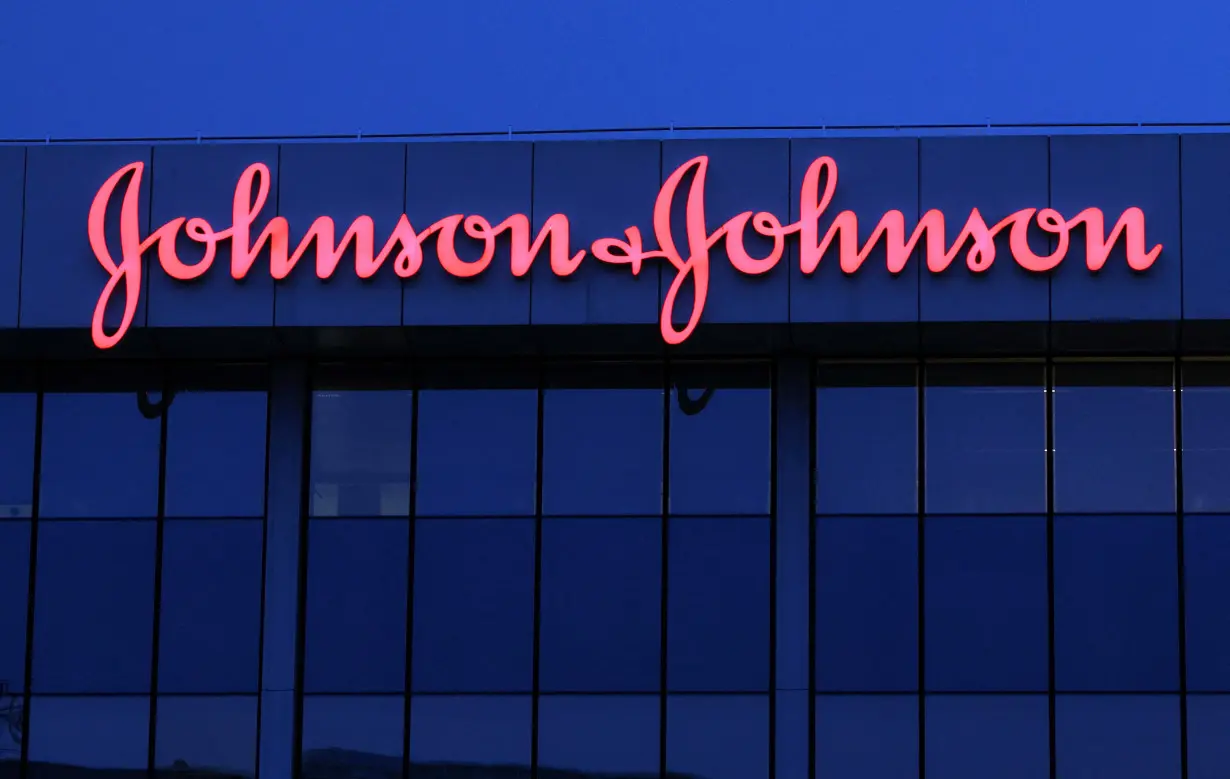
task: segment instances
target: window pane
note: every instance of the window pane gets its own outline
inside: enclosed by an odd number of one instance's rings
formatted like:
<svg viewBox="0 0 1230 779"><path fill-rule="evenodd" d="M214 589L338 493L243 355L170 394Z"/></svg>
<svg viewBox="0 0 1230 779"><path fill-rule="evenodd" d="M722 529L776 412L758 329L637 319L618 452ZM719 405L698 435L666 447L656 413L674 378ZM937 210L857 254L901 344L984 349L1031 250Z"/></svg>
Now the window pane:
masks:
<svg viewBox="0 0 1230 779"><path fill-rule="evenodd" d="M1046 517L927 517L925 533L926 683L929 690L962 691L1046 690L1048 685L1048 643L1047 526Z"/></svg>
<svg viewBox="0 0 1230 779"><path fill-rule="evenodd" d="M939 513L1034 513L1046 511L1046 436L1044 370L1041 364L977 364L928 366L925 404L927 511Z"/></svg>
<svg viewBox="0 0 1230 779"><path fill-rule="evenodd" d="M452 692L530 691L532 687L534 630L535 522L529 519L418 520L415 534L413 686L417 690Z"/></svg>
<svg viewBox="0 0 1230 779"><path fill-rule="evenodd" d="M620 692L657 690L660 684L661 558L661 523L659 519L552 519L543 521L541 591L540 687L546 691Z"/></svg>
<svg viewBox="0 0 1230 779"><path fill-rule="evenodd" d="M216 771L220 769L233 772L239 776L254 776L256 767L257 733L257 699L253 697L228 697L194 696L190 697L162 697L158 698L155 758L155 767L159 769L200 769Z"/></svg>
<svg viewBox="0 0 1230 779"><path fill-rule="evenodd" d="M1178 689L1178 645L1176 520L1172 517L1056 517L1054 532L1054 571L1056 686L1071 691L1167 691Z"/></svg>
<svg viewBox="0 0 1230 779"><path fill-rule="evenodd" d="M28 778L53 779L64 775L64 766L94 769L120 769L144 771L148 763L148 749L150 702L148 697L107 697L82 698L64 697L36 697L31 701Z"/></svg>
<svg viewBox="0 0 1230 779"><path fill-rule="evenodd" d="M31 517L34 462L34 444L37 408L35 394L9 394L0 394L0 428L6 432L0 447L0 519Z"/></svg>
<svg viewBox="0 0 1230 779"><path fill-rule="evenodd" d="M535 511L537 452L537 391L532 389L505 390L423 390L419 398L417 510L420 515L533 515Z"/></svg>
<svg viewBox="0 0 1230 779"><path fill-rule="evenodd" d="M413 397L409 390L381 391L318 391L313 394L311 450L311 513L315 516L409 516Z"/></svg>
<svg viewBox="0 0 1230 779"><path fill-rule="evenodd" d="M65 693L144 692L150 689L154 593L156 523L152 521L43 522L39 529L34 633L33 684L35 691Z"/></svg>
<svg viewBox="0 0 1230 779"><path fill-rule="evenodd" d="M1230 591L1230 516L1188 516L1185 520L1185 540L1187 684L1189 690L1230 692L1230 611L1227 607L1227 595Z"/></svg>
<svg viewBox="0 0 1230 779"><path fill-rule="evenodd" d="M1230 511L1230 480L1225 477L1230 471L1230 365L1188 362L1183 364L1183 386L1182 393L1184 510L1190 512Z"/></svg>
<svg viewBox="0 0 1230 779"><path fill-rule="evenodd" d="M1230 764L1230 738L1226 738L1230 730L1230 696L1200 696L1187 697L1187 723L1188 779L1223 779Z"/></svg>
<svg viewBox="0 0 1230 779"><path fill-rule="evenodd" d="M917 510L917 441L918 407L915 365L872 365L866 366L821 366L816 399L816 511L823 514L912 513Z"/></svg>
<svg viewBox="0 0 1230 779"><path fill-rule="evenodd" d="M161 428L159 420L146 418L139 413L136 392L98 394L47 394L44 399L43 440L40 493L40 513L42 517L156 517L158 504L159 456ZM115 468L102 465L122 463L124 478L116 478Z"/></svg>
<svg viewBox="0 0 1230 779"><path fill-rule="evenodd" d="M1131 512L1174 511L1175 504L1174 419L1173 367L1167 363L1132 365L1071 364L1057 366L1054 404L1055 480L1055 509L1066 513L1087 512Z"/></svg>
<svg viewBox="0 0 1230 779"><path fill-rule="evenodd" d="M531 759L531 702L529 696L417 696L413 700L411 714L411 759L413 776L415 765L424 766L430 763L463 766L517 766L528 776ZM439 776L438 769L427 769L420 772L427 777Z"/></svg>
<svg viewBox="0 0 1230 779"><path fill-rule="evenodd" d="M815 718L816 734L816 776L831 779L914 779L919 775L918 738L918 698L914 696L893 696L822 695L817 698Z"/></svg>
<svg viewBox="0 0 1230 779"><path fill-rule="evenodd" d="M1049 776L1050 759L1049 736L1049 707L1047 696L947 695L926 697L926 775L955 779L1040 779Z"/></svg>
<svg viewBox="0 0 1230 779"><path fill-rule="evenodd" d="M663 414L662 389L625 388L621 389L551 389L546 391L544 402L544 511L550 514L661 514Z"/></svg>
<svg viewBox="0 0 1230 779"><path fill-rule="evenodd" d="M712 779L769 779L769 721L767 696L672 695L667 702L667 736L666 755L668 772Z"/></svg>
<svg viewBox="0 0 1230 779"><path fill-rule="evenodd" d="M26 630L27 618L31 527L29 521L0 522L0 592L3 596L0 600L0 698L11 692L22 692L25 685ZM0 729L0 739L4 735Z"/></svg>
<svg viewBox="0 0 1230 779"><path fill-rule="evenodd" d="M670 511L679 514L765 514L769 513L771 478L771 393L767 366L682 366L675 369L670 411L671 436L670 441Z"/></svg>
<svg viewBox="0 0 1230 779"><path fill-rule="evenodd" d="M409 542L409 521L375 520L318 520L309 522L305 667L305 689L312 692L394 692L404 690L405 669Z"/></svg>
<svg viewBox="0 0 1230 779"><path fill-rule="evenodd" d="M230 516L263 516L266 465L267 395L263 392L187 392L176 396L168 414L166 478L166 515L173 516L225 517Z"/></svg>
<svg viewBox="0 0 1230 779"><path fill-rule="evenodd" d="M658 774L660 756L659 699L655 696L546 696L539 701L539 769L567 769L589 773L624 774Z"/></svg>
<svg viewBox="0 0 1230 779"><path fill-rule="evenodd" d="M1180 775L1180 736L1178 696L1060 695L1056 703L1056 750L1058 774L1066 779L1104 779L1108 777L1147 777L1151 779L1178 779Z"/></svg>
<svg viewBox="0 0 1230 779"><path fill-rule="evenodd" d="M668 688L680 691L767 691L769 685L770 589L770 521L766 519L729 519L671 518L669 527Z"/></svg>
<svg viewBox="0 0 1230 779"><path fill-rule="evenodd" d="M258 691L259 679L264 521L258 520L182 520L164 524L160 630L159 692L229 693Z"/></svg>
<svg viewBox="0 0 1230 779"><path fill-rule="evenodd" d="M303 701L301 774L306 779L335 779L339 777L362 776L399 777L403 774L405 699L401 696L362 697L358 696L305 696Z"/></svg>
<svg viewBox="0 0 1230 779"><path fill-rule="evenodd" d="M833 518L820 518L816 523L815 647L817 689L831 691L912 691L918 689L918 572L917 521L915 517Z"/></svg>

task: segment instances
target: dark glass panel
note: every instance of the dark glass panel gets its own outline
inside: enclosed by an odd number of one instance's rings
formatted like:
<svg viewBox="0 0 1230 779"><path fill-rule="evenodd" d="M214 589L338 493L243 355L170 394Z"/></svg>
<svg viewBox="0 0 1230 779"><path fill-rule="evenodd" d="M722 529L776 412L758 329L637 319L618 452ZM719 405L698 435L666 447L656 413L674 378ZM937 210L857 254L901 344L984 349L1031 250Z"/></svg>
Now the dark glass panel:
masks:
<svg viewBox="0 0 1230 779"><path fill-rule="evenodd" d="M707 779L769 779L769 706L767 696L672 695L667 700L666 762L667 772Z"/></svg>
<svg viewBox="0 0 1230 779"><path fill-rule="evenodd" d="M815 727L816 776L831 779L916 779L919 773L919 748L918 697L903 695L820 695L816 700Z"/></svg>
<svg viewBox="0 0 1230 779"><path fill-rule="evenodd" d="M1049 775L1050 759L1049 734L1049 707L1046 695L944 695L928 697L926 701L926 775L955 779L1040 779Z"/></svg>
<svg viewBox="0 0 1230 779"><path fill-rule="evenodd" d="M32 779L56 779L81 773L72 769L92 769L113 777L144 777L148 761L150 700L145 696L35 697L31 700L29 743L29 764L26 775Z"/></svg>
<svg viewBox="0 0 1230 779"><path fill-rule="evenodd" d="M254 696L193 696L189 697L159 697L157 704L157 719L155 753L155 769L182 771L194 769L231 773L235 777L256 776L258 698Z"/></svg>
<svg viewBox="0 0 1230 779"><path fill-rule="evenodd" d="M309 696L304 696L301 741L301 774L303 779L397 779L403 775L405 699L401 696Z"/></svg>
<svg viewBox="0 0 1230 779"><path fill-rule="evenodd" d="M25 686L25 671L31 526L29 521L0 522L0 593L4 594L0 601L0 699L12 692L21 692ZM0 739L4 735L0 729Z"/></svg>
<svg viewBox="0 0 1230 779"><path fill-rule="evenodd" d="M1184 512L1230 512L1230 479L1225 477L1230 471L1230 363L1209 363L1187 362L1182 365L1183 475Z"/></svg>
<svg viewBox="0 0 1230 779"><path fill-rule="evenodd" d="M5 394L0 394L0 430L6 431L0 447L0 519L30 517L32 512L34 453L37 407L36 395L30 394Z"/></svg>
<svg viewBox="0 0 1230 779"><path fill-rule="evenodd" d="M313 393L311 449L311 513L315 516L409 516L413 398L410 390L361 391L357 390L319 390Z"/></svg>
<svg viewBox="0 0 1230 779"><path fill-rule="evenodd" d="M531 702L529 696L433 696L415 696L412 703L410 752L412 777L435 779L452 771L462 772L465 766L511 766L510 779L529 776L532 737L531 732Z"/></svg>
<svg viewBox="0 0 1230 779"><path fill-rule="evenodd" d="M1188 779L1223 779L1230 762L1230 738L1226 737L1230 729L1230 695L1192 695L1187 698L1187 723Z"/></svg>
<svg viewBox="0 0 1230 779"><path fill-rule="evenodd" d="M1108 777L1138 777L1152 779L1178 779L1181 775L1179 696L1060 695L1056 701L1055 744L1058 775L1067 779L1104 779Z"/></svg>
<svg viewBox="0 0 1230 779"><path fill-rule="evenodd" d="M585 696L543 696L539 710L539 760L540 772L546 769L559 769L617 776L657 775L660 757L659 697L653 696L627 696L619 695Z"/></svg>
<svg viewBox="0 0 1230 779"><path fill-rule="evenodd" d="M166 468L166 515L171 516L225 517L238 516L260 517L264 515L268 399L265 392L187 392L177 395L168 413Z"/></svg>
<svg viewBox="0 0 1230 779"><path fill-rule="evenodd" d="M1188 690L1230 693L1230 611L1227 607L1227 595L1230 591L1230 516L1187 516L1184 523L1186 620L1187 680Z"/></svg>

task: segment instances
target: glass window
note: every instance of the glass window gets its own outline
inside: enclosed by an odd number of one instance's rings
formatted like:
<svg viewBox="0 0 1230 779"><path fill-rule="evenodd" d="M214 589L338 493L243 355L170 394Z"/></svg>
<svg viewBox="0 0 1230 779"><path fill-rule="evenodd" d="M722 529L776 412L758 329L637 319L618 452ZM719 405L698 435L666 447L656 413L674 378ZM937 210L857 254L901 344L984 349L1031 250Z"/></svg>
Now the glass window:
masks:
<svg viewBox="0 0 1230 779"><path fill-rule="evenodd" d="M413 396L410 390L354 391L320 391L313 393L311 448L311 513L315 516L342 517L385 516L409 517Z"/></svg>
<svg viewBox="0 0 1230 779"><path fill-rule="evenodd" d="M0 428L6 432L0 447L0 519L31 517L34 465L34 445L37 409L36 395L30 394L18 394L2 393L0 397Z"/></svg>
<svg viewBox="0 0 1230 779"><path fill-rule="evenodd" d="M1036 779L1050 775L1049 705L1046 695L933 695L926 698L926 741L925 758L927 775L955 779Z"/></svg>
<svg viewBox="0 0 1230 779"><path fill-rule="evenodd" d="M4 594L0 601L0 700L10 693L23 691L25 683L26 631L27 618L31 528L29 521L0 523L0 593Z"/></svg>
<svg viewBox="0 0 1230 779"><path fill-rule="evenodd" d="M669 525L668 650L667 685L673 691L767 691L769 684L770 590L770 523L768 519L728 518L722 519L672 518Z"/></svg>
<svg viewBox="0 0 1230 779"><path fill-rule="evenodd" d="M655 696L566 696L543 696L539 710L539 769L562 769L594 774L658 774L660 759L659 699Z"/></svg>
<svg viewBox="0 0 1230 779"><path fill-rule="evenodd" d="M1230 512L1230 480L1225 477L1230 471L1230 363L1184 362L1182 366L1183 473L1184 507L1185 512Z"/></svg>
<svg viewBox="0 0 1230 779"><path fill-rule="evenodd" d="M1226 738L1230 730L1230 696L1191 695L1187 699L1187 725L1188 779L1223 779L1230 762L1230 738Z"/></svg>
<svg viewBox="0 0 1230 779"><path fill-rule="evenodd" d="M918 554L916 517L829 517L816 520L815 581L815 669L817 690L864 692L912 691L918 689Z"/></svg>
<svg viewBox="0 0 1230 779"><path fill-rule="evenodd" d="M925 640L927 689L941 691L1000 691L1047 690L1049 677L1047 521L1045 517L927 517L925 532Z"/></svg>
<svg viewBox="0 0 1230 779"><path fill-rule="evenodd" d="M671 695L667 703L666 770L672 774L717 779L769 779L769 710L767 696Z"/></svg>
<svg viewBox="0 0 1230 779"><path fill-rule="evenodd" d="M308 692L401 692L405 687L407 601L409 582L409 520L318 520L309 522L307 577L304 686Z"/></svg>
<svg viewBox="0 0 1230 779"><path fill-rule="evenodd" d="M893 695L822 695L817 698L815 717L815 734L816 776L828 779L915 779L919 776L918 713L919 705L917 696Z"/></svg>
<svg viewBox="0 0 1230 779"><path fill-rule="evenodd" d="M1078 364L1057 365L1055 370L1054 427L1055 510L1066 513L1101 512L1172 512L1175 508L1174 412L1173 367L1170 363L1120 364Z"/></svg>
<svg viewBox="0 0 1230 779"><path fill-rule="evenodd" d="M412 765L439 764L524 767L522 775L528 776L531 759L531 702L529 696L433 696L414 696L411 711L410 752Z"/></svg>
<svg viewBox="0 0 1230 779"><path fill-rule="evenodd" d="M973 364L933 364L926 367L927 388L925 395L927 510L936 513L1040 513L1046 511L1046 400L1044 390L1044 367L1040 364Z"/></svg>
<svg viewBox="0 0 1230 779"><path fill-rule="evenodd" d="M917 371L914 365L883 364L879 365L821 365L816 396L816 512L824 514L902 514L917 512L918 404L916 382Z"/></svg>
<svg viewBox="0 0 1230 779"><path fill-rule="evenodd" d="M534 632L535 522L531 519L417 520L415 539L413 661L413 685L415 690L443 692L528 692L532 689Z"/></svg>
<svg viewBox="0 0 1230 779"><path fill-rule="evenodd" d="M258 520L177 520L164 525L161 599L159 667L159 691L166 693L225 693L256 692L259 688L264 521Z"/></svg>
<svg viewBox="0 0 1230 779"><path fill-rule="evenodd" d="M1230 591L1230 516L1188 516L1185 520L1185 544L1187 684L1189 690L1230 692L1230 611L1227 607L1227 595Z"/></svg>
<svg viewBox="0 0 1230 779"><path fill-rule="evenodd" d="M661 575L661 520L654 518L640 519L545 519L542 530L540 676L542 691L643 692L658 690L660 683Z"/></svg>
<svg viewBox="0 0 1230 779"><path fill-rule="evenodd" d="M61 697L35 697L31 700L28 778L51 779L65 775L64 766L92 769L118 769L143 772L148 764L150 699L141 696Z"/></svg>
<svg viewBox="0 0 1230 779"><path fill-rule="evenodd" d="M1096 691L1169 691L1178 689L1177 536L1174 517L1056 517L1054 531L1054 571L1056 688L1075 692Z"/></svg>
<svg viewBox="0 0 1230 779"><path fill-rule="evenodd" d="M403 696L309 696L304 696L302 715L302 751L301 774L304 779L332 779L355 776L374 776L397 778L403 775L405 700Z"/></svg>
<svg viewBox="0 0 1230 779"><path fill-rule="evenodd" d="M199 769L215 772L221 770L231 772L237 776L255 776L257 743L257 700L255 696L194 696L190 697L158 697L156 714L155 768L175 770Z"/></svg>
<svg viewBox="0 0 1230 779"><path fill-rule="evenodd" d="M187 392L177 395L168 412L166 467L166 515L171 516L224 517L240 516L259 517L264 515L267 423L267 393L254 392Z"/></svg>
<svg viewBox="0 0 1230 779"><path fill-rule="evenodd" d="M590 365L573 375L562 373L552 378L555 388L544 391L544 456L543 512L554 515L584 515L661 514L662 497L664 410L661 369L653 365L638 371Z"/></svg>
<svg viewBox="0 0 1230 779"><path fill-rule="evenodd" d="M417 511L420 516L441 515L495 516L510 515L532 516L536 511L537 427L537 391L533 389L423 390L419 396Z"/></svg>
<svg viewBox="0 0 1230 779"><path fill-rule="evenodd" d="M159 419L147 419L139 412L136 392L91 394L47 394L44 399L42 460L40 479L40 513L42 517L89 517L104 518L153 517L157 515L161 426Z"/></svg>
<svg viewBox="0 0 1230 779"><path fill-rule="evenodd" d="M152 521L86 521L78 522L43 522L39 528L36 574L33 671L32 686L36 692L73 693L111 693L144 692L150 689L154 595L156 523Z"/></svg>
<svg viewBox="0 0 1230 779"><path fill-rule="evenodd" d="M1181 776L1179 705L1178 696L1060 695L1056 702L1055 745L1058 775L1070 779L1104 779L1108 777L1147 777L1151 779L1177 779Z"/></svg>
<svg viewBox="0 0 1230 779"><path fill-rule="evenodd" d="M673 386L670 407L670 512L677 514L768 514L770 505L772 403L769 366L753 364L725 366L685 365L675 366L672 372Z"/></svg>

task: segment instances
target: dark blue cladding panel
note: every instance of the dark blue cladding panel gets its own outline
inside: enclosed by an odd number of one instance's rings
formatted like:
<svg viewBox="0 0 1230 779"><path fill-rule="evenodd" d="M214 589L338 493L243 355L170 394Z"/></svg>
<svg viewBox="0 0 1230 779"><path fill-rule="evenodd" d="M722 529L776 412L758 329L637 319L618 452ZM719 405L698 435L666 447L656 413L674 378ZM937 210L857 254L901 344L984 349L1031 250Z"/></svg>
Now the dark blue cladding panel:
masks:
<svg viewBox="0 0 1230 779"><path fill-rule="evenodd" d="M770 213L783 222L789 221L789 144L783 140L722 140L718 141L667 141L663 143L662 174L664 181L680 166L699 155L709 155L705 192L705 208L708 232L712 233L732 217L745 211ZM723 239L710 252L710 276L703 322L747 323L752 322L784 322L788 320L789 274L785 268L789 255L784 253L777 266L764 275L748 276L734 269L727 256L726 243ZM689 174L677 191L672 209L671 230L675 245L684 261L689 254L684 221L685 204L692 178ZM749 255L756 260L769 256L773 246L772 241L756 233L749 224L744 233L744 244ZM673 306L676 324L685 324L693 308L693 282L687 280ZM674 268L664 263L662 268L661 287L664 298L676 274Z"/></svg>
<svg viewBox="0 0 1230 779"><path fill-rule="evenodd" d="M560 279L551 272L545 250L535 262L532 273L532 320L534 324L625 323L657 322L659 293L657 261L647 262L639 274L633 277L629 266L601 263L589 251L594 240L606 237L626 240L625 229L637 226L648 248L656 247L652 237L652 212L661 174L661 145L655 141L603 143L587 142L547 142L534 145L533 217L535 234L552 214L565 214L570 220L572 254L584 249L588 254L574 275Z"/></svg>
<svg viewBox="0 0 1230 779"><path fill-rule="evenodd" d="M284 144L281 149L281 183L278 213L289 220L292 248L298 245L317 217L328 216L334 219L336 243L358 216L367 215L374 220L374 252L381 252L404 210L406 148L401 144L330 144ZM395 253L371 279L360 279L356 272L355 251L352 245L343 255L334 274L326 281L316 277L314 249L306 253L288 278L278 284L275 294L275 323L279 326L395 326L401 323L401 284L392 266Z"/></svg>
<svg viewBox="0 0 1230 779"><path fill-rule="evenodd" d="M152 152L148 146L126 145L98 146L32 146L27 151L26 206L24 228L20 326L25 327L58 327L87 328L109 276L92 253L87 232L88 216L93 199L107 179L124 166L134 162L145 163L140 185L138 221L144 238L149 226L149 165ZM107 209L107 247L115 263L122 261L118 232L120 207L128 180L120 184ZM123 290L117 289L111 300L104 322L108 333L113 333L121 321L124 304ZM143 290L132 326L145 326L145 296Z"/></svg>
<svg viewBox="0 0 1230 779"><path fill-rule="evenodd" d="M1183 317L1191 319L1230 319L1230 248L1226 236L1226 220L1230 207L1230 134L1184 136L1181 140L1182 178Z"/></svg>
<svg viewBox="0 0 1230 779"><path fill-rule="evenodd" d="M822 155L834 158L840 171L833 199L818 221L821 239L839 212L852 209L859 218L859 245L866 241L882 215L891 209L903 211L907 230L912 230L917 222L919 149L917 139L817 139L793 141L791 157L791 178L792 218L798 218L799 191L808 167ZM792 255L790 317L792 322L893 322L918 320L918 263L915 257L896 278L887 271L884 245L881 239L858 272L848 276L840 270L836 240L810 278L800 273L797 246Z"/></svg>
<svg viewBox="0 0 1230 779"><path fill-rule="evenodd" d="M410 143L407 153L406 212L417 231L423 231L441 217L458 214L482 216L494 225L514 214L531 215L533 149L529 143L509 142L457 143ZM498 242L494 259L483 273L468 279L451 278L440 266L434 237L424 242L422 270L403 286L403 324L408 325L524 325L530 322L530 277L518 278L511 275L508 235L504 233ZM457 242L458 254L464 261L480 258L482 246L459 231Z"/></svg>
<svg viewBox="0 0 1230 779"><path fill-rule="evenodd" d="M151 222L156 227L178 217L201 217L217 231L232 226L234 193L241 174L249 165L260 162L268 166L271 176L269 199L252 228L254 240L275 213L278 191L278 147L269 145L197 145L166 145L153 150L153 189L151 195ZM211 268L200 277L189 282L176 281L164 273L153 252L149 256L149 323L153 327L240 326L271 326L273 319L273 281L270 275L269 250L264 248L245 280L235 281L231 275L232 242L219 243ZM188 239L181 229L175 244L180 261L194 265L203 257L203 246Z"/></svg>
<svg viewBox="0 0 1230 779"><path fill-rule="evenodd" d="M1146 250L1160 243L1164 248L1153 266L1144 272L1133 272L1127 265L1123 239L1118 240L1103 269L1091 274L1086 265L1085 228L1074 230L1068 254L1052 276L1052 319L1071 321L1139 319L1178 319L1181 315L1181 263L1179 200L1179 137L1160 135L1104 135L1100 136L1064 136L1051 138L1051 205L1069 220L1088 207L1102 209L1106 219L1104 240L1125 209L1136 206L1144 210L1146 227Z"/></svg>
<svg viewBox="0 0 1230 779"><path fill-rule="evenodd" d="M945 215L946 247L951 247L975 207L990 227L1019 209L1048 207L1048 144L1046 137L926 138L920 141L921 211L937 209ZM921 267L926 257L920 257L920 318L925 321L1047 321L1049 314L1049 278L1044 274L1028 273L1013 260L1009 244L1009 228L997 234L995 262L988 270L976 273L967 268L967 254L974 241L968 239L947 270L937 275ZM1047 235L1036 228L1029 234L1032 251L1039 256L1049 254Z"/></svg>
<svg viewBox="0 0 1230 779"><path fill-rule="evenodd" d="M0 327L17 327L18 320L21 250L25 164L25 149L21 147L0 147L0 291Z"/></svg>

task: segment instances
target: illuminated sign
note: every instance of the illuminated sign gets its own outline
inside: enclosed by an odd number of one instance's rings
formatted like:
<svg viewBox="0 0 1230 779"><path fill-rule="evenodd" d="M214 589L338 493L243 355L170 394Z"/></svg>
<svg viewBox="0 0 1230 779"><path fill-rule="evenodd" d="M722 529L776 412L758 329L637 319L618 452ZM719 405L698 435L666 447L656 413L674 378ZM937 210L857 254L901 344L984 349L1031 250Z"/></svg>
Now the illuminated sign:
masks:
<svg viewBox="0 0 1230 779"><path fill-rule="evenodd" d="M511 244L510 273L523 278L544 249L551 272L560 278L572 275L590 254L596 262L625 266L635 276L652 260L661 260L676 271L660 310L660 330L667 344L680 344L691 335L701 319L708 293L711 251L720 243L731 265L742 274L753 276L771 273L786 254L787 240L797 240L801 273L813 274L824 255L834 248L842 272L855 274L877 243L886 247L888 272L899 275L920 244L928 272L943 273L964 250L965 264L974 274L987 271L996 259L995 236L1006 232L1013 261L1029 272L1047 273L1064 261L1075 229L1084 228L1087 269L1096 272L1104 266L1114 244L1122 239L1129 268L1143 272L1155 262L1163 247L1146 248L1144 213L1136 207L1125 209L1108 232L1102 210L1089 207L1068 219L1051 208L1024 208L991 224L974 208L950 244L942 211L928 210L907 236L905 215L896 210L882 214L866 241L860 243L857 214L849 210L837 213L822 234L819 220L830 204L837 184L838 166L830 156L816 159L808 168L801 184L799 220L786 225L773 213L747 211L732 217L714 231L708 232L704 199L709 157L700 155L679 166L662 185L653 208L653 236L659 249L646 250L639 227L625 228L623 238L599 238L586 250L573 250L567 215L552 214L534 236L528 216L516 213L494 224L482 215L451 214L419 231L404 214L378 251L372 217L359 215L339 236L333 218L319 216L292 250L288 220L278 216L254 237L252 227L268 200L271 178L268 166L257 162L242 172L234 192L231 225L218 230L199 217L173 219L142 237L137 209L144 162L127 164L108 179L95 196L88 217L89 242L99 263L109 276L92 316L92 337L98 348L110 348L121 340L133 322L142 285L142 256L156 248L159 265L169 277L188 283L210 271L220 242L231 242L231 277L242 280L251 272L260 251L269 249L271 277L284 280L315 245L315 275L325 280L337 272L342 256L353 247L357 276L371 279L388 261L397 277L412 278L422 267L424 242L433 240L444 272L461 279L486 273L495 259L497 237L508 235ZM122 193L119 230L120 262L115 262L106 245L106 211L116 193ZM120 286L125 297L123 318L113 334L104 329L104 311ZM204 249L200 260L187 264L176 255L176 238L181 232ZM690 283L694 300L685 325L675 326L675 304L684 285ZM1038 256L1030 247L1026 235L1034 225L1051 238L1052 253ZM772 247L763 257L752 257L744 245L748 230L771 241ZM685 218L682 245L672 233L671 214L682 191ZM458 231L482 246L481 256L464 260L457 252Z"/></svg>

